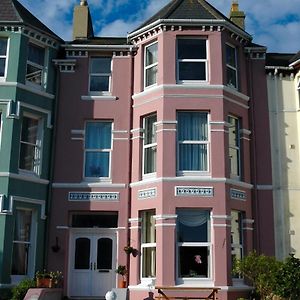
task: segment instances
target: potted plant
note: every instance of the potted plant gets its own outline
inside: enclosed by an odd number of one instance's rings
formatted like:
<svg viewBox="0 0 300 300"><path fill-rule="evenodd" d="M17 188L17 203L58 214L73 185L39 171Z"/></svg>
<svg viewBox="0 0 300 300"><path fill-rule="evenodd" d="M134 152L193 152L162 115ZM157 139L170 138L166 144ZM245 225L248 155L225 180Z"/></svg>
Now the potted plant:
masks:
<svg viewBox="0 0 300 300"><path fill-rule="evenodd" d="M51 271L50 274L51 281L50 285L52 285L49 287L56 288L62 287L62 283L63 277L62 272L58 271Z"/></svg>
<svg viewBox="0 0 300 300"><path fill-rule="evenodd" d="M139 251L131 246L126 246L124 247L124 251L125 251L127 255L128 255L132 254L135 258L139 253Z"/></svg>
<svg viewBox="0 0 300 300"><path fill-rule="evenodd" d="M49 288L51 284L51 277L49 271L48 273L45 269L42 271L37 271L36 274L36 286L39 288Z"/></svg>
<svg viewBox="0 0 300 300"><path fill-rule="evenodd" d="M119 288L126 288L126 279L127 269L125 265L119 265L117 269L116 268L116 273L117 273L123 277L121 278L123 279L119 280Z"/></svg>

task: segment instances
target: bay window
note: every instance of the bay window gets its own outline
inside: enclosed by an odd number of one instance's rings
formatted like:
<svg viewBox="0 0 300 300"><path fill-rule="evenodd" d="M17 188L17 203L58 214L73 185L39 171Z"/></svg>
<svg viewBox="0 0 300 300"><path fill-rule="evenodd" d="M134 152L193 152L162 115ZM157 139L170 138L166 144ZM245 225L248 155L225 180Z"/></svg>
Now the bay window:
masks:
<svg viewBox="0 0 300 300"><path fill-rule="evenodd" d="M112 123L107 121L102 121L98 122L86 122L85 139L85 177L95 178L104 177L110 177L110 166L112 146Z"/></svg>
<svg viewBox="0 0 300 300"><path fill-rule="evenodd" d="M26 74L26 81L30 83L41 86L43 83L44 70L45 60L45 48L36 45L29 42L28 47L27 67Z"/></svg>
<svg viewBox="0 0 300 300"><path fill-rule="evenodd" d="M41 119L25 116L23 116L21 133L20 148L20 152L19 167L21 170L30 171L39 174L41 166L41 159L42 137L42 121Z"/></svg>
<svg viewBox="0 0 300 300"><path fill-rule="evenodd" d="M178 172L191 171L208 171L208 142L209 144L208 135L208 113L204 112L189 111L187 112L178 112L177 115L178 126L177 133L177 140L178 162Z"/></svg>
<svg viewBox="0 0 300 300"><path fill-rule="evenodd" d="M207 81L207 42L205 39L195 38L181 38L177 40L177 81L181 82L190 81Z"/></svg>
<svg viewBox="0 0 300 300"><path fill-rule="evenodd" d="M147 87L151 86L157 83L158 60L158 44L157 42L155 43L150 45L146 47L145 48L145 53L144 64L145 64L144 68L145 72L144 75L145 81L144 86Z"/></svg>
<svg viewBox="0 0 300 300"><path fill-rule="evenodd" d="M241 260L243 257L243 231L242 224L243 216L242 212L233 210L232 212L231 210L231 252L232 262L233 264L236 259Z"/></svg>
<svg viewBox="0 0 300 300"><path fill-rule="evenodd" d="M154 217L155 211L153 210L149 210L147 211L142 211L141 214L142 223L141 230L141 251L142 255L141 256L142 278L154 278L156 275L156 240L155 225L155 221Z"/></svg>
<svg viewBox="0 0 300 300"><path fill-rule="evenodd" d="M0 38L0 77L5 77L6 73L6 68L7 50L7 39L5 38Z"/></svg>
<svg viewBox="0 0 300 300"><path fill-rule="evenodd" d="M237 61L236 48L226 44L226 66L227 84L228 86L236 88L238 87L237 70Z"/></svg>
<svg viewBox="0 0 300 300"><path fill-rule="evenodd" d="M92 57L90 61L89 87L89 90L91 95L96 94L94 95L101 94L106 94L110 92L111 86L111 57Z"/></svg>
<svg viewBox="0 0 300 300"><path fill-rule="evenodd" d="M241 169L240 154L241 150L240 141L240 119L236 117L230 116L228 118L229 125L230 123L229 130L229 151L230 173L230 177L235 178L240 178Z"/></svg>
<svg viewBox="0 0 300 300"><path fill-rule="evenodd" d="M210 223L210 211L199 209L177 209L177 254L178 260L177 264L178 274L178 278L210 278L211 267L210 264L211 242L210 235L211 228Z"/></svg>
<svg viewBox="0 0 300 300"><path fill-rule="evenodd" d="M157 149L156 132L156 128L155 123L157 122L157 118L156 114L154 114L143 118L143 128L144 132L143 147L143 174L147 174L156 172L156 157Z"/></svg>

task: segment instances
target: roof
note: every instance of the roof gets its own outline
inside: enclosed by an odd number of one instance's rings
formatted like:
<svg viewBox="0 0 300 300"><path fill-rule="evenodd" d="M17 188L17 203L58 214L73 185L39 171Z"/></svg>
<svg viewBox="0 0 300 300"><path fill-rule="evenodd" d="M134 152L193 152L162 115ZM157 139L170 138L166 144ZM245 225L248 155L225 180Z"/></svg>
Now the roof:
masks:
<svg viewBox="0 0 300 300"><path fill-rule="evenodd" d="M79 45L120 45L127 45L127 38L123 37L91 37L93 38L85 39L79 39L69 42L65 43L74 45L78 44Z"/></svg>
<svg viewBox="0 0 300 300"><path fill-rule="evenodd" d="M159 11L140 26L132 32L134 32L146 26L151 24L156 21L162 19L167 19L188 20L192 19L207 20L225 20L229 22L238 28L241 29L228 18L215 8L206 1L204 0L172 0Z"/></svg>
<svg viewBox="0 0 300 300"><path fill-rule="evenodd" d="M299 60L300 60L300 51L298 51L297 54L292 57L290 61L291 64Z"/></svg>
<svg viewBox="0 0 300 300"><path fill-rule="evenodd" d="M266 58L266 66L286 67L290 66L291 60L295 55L296 54L286 53L267 53Z"/></svg>
<svg viewBox="0 0 300 300"><path fill-rule="evenodd" d="M37 18L31 13L20 3L16 0L0 0L0 7L1 5L0 14L0 23L11 24L22 24L30 26L38 30L48 34L57 39L61 40L62 39L58 36L45 25Z"/></svg>

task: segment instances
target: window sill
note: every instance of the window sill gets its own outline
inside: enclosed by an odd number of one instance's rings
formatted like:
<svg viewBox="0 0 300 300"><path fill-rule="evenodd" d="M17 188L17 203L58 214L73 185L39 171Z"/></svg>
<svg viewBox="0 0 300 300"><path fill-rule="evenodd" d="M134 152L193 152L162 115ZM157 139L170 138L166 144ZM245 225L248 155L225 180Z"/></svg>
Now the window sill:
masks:
<svg viewBox="0 0 300 300"><path fill-rule="evenodd" d="M154 173L143 174L142 179L142 181L155 178L157 177L157 173L156 172L152 172Z"/></svg>
<svg viewBox="0 0 300 300"><path fill-rule="evenodd" d="M87 177L83 179L83 182L86 183L112 183L112 179L111 178L99 177L93 178Z"/></svg>
<svg viewBox="0 0 300 300"><path fill-rule="evenodd" d="M199 278L178 278L176 284L179 287L214 287L214 283L212 279L210 278L201 278L197 277Z"/></svg>
<svg viewBox="0 0 300 300"><path fill-rule="evenodd" d="M30 82L26 80L26 81L25 85L31 88L35 89L39 91L45 91L45 90L42 85L41 83L41 85Z"/></svg>
<svg viewBox="0 0 300 300"><path fill-rule="evenodd" d="M39 179L40 177L36 172L22 169L19 169L19 175L24 176L32 177L37 178Z"/></svg>
<svg viewBox="0 0 300 300"><path fill-rule="evenodd" d="M195 176L199 177L197 176L206 177L211 177L211 173L207 171L177 171L177 172L176 176L179 177L184 177Z"/></svg>
<svg viewBox="0 0 300 300"><path fill-rule="evenodd" d="M88 101L100 101L98 100L102 101L104 100L113 101L117 100L119 99L115 96L109 95L89 95L87 96L81 96L81 100Z"/></svg>
<svg viewBox="0 0 300 300"><path fill-rule="evenodd" d="M177 84L187 85L198 84L207 84L210 82L207 80L177 80Z"/></svg>

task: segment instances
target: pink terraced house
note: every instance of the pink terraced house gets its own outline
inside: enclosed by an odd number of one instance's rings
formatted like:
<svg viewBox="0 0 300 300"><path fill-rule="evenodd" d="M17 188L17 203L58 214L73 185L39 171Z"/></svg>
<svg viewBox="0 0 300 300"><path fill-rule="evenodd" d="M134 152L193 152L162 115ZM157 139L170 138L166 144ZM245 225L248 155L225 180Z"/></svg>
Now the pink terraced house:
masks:
<svg viewBox="0 0 300 300"><path fill-rule="evenodd" d="M64 293L70 298L101 298L109 291L117 287L120 276L114 270L120 265L126 265L129 272L127 276L130 300L143 299L157 295L157 286L182 288L191 287L220 288L217 299L224 300L246 296L250 289L242 280L232 275L232 259L241 257L254 248L267 254L274 254L273 211L266 81L264 68L266 48L252 43L252 38L244 29L244 16L235 0L232 5L230 20L204 0L174 0L125 38L103 38L94 36L88 5L84 0L74 9L74 41L64 44L65 57L55 61L59 74L59 96L55 136L55 155L49 235L48 268L62 270L65 276ZM137 256L125 254L124 247L129 245L137 250ZM123 294L117 291L119 300Z"/></svg>

